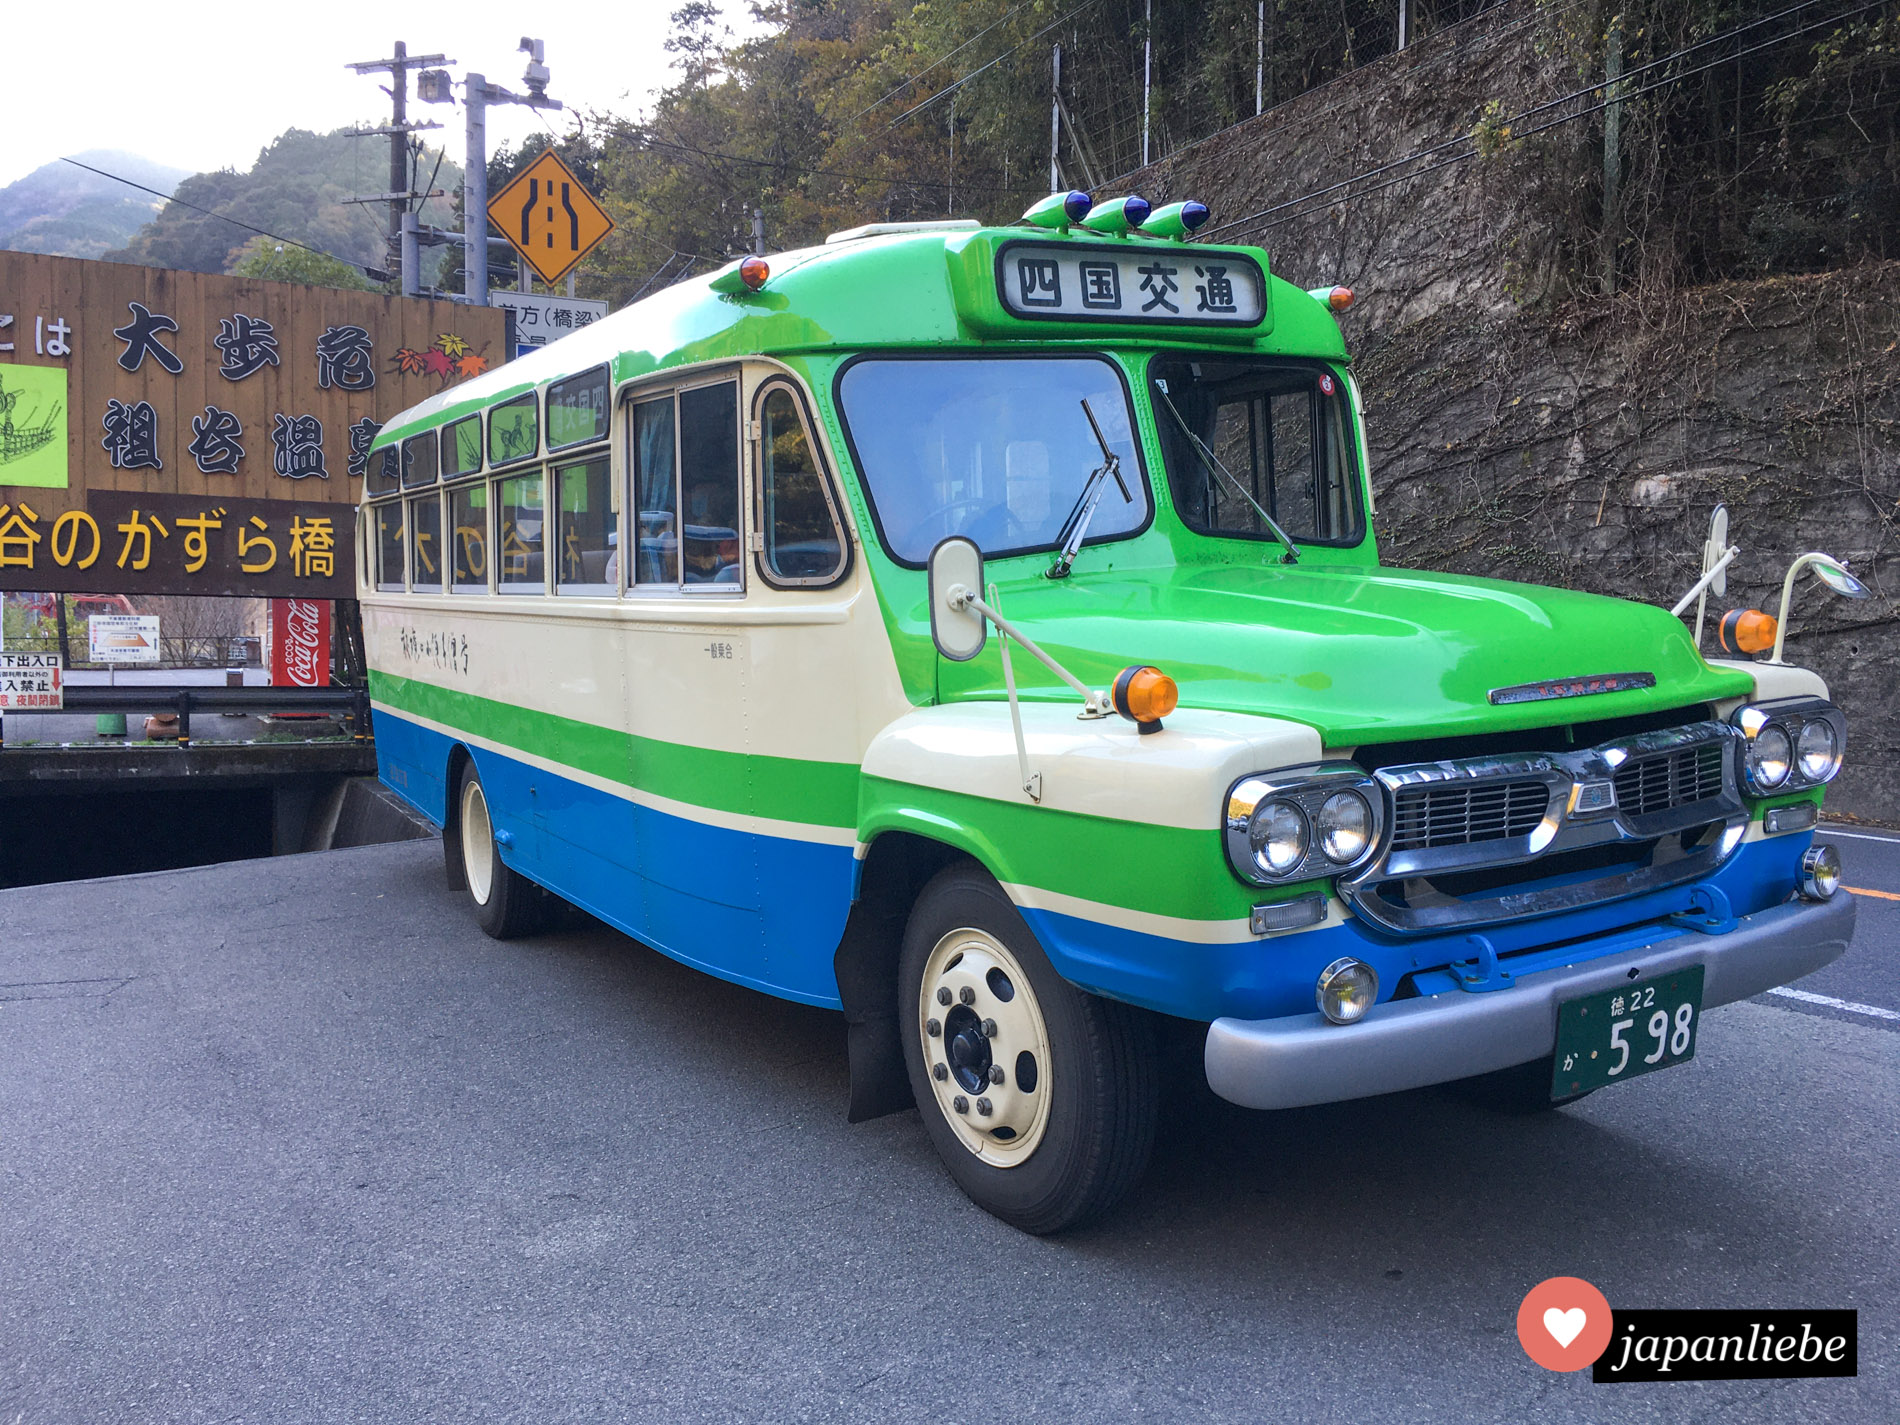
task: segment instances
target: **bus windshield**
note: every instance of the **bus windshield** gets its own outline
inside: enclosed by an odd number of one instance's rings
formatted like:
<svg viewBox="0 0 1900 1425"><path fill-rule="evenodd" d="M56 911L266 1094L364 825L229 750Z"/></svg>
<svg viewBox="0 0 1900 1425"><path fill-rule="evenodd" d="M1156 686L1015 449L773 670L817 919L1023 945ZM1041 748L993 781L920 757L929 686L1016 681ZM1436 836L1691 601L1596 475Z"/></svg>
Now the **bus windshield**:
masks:
<svg viewBox="0 0 1900 1425"><path fill-rule="evenodd" d="M1164 452L1173 499L1186 526L1202 534L1276 540L1275 525L1301 544L1356 545L1364 537L1339 377L1315 366L1268 360L1158 358L1152 368L1154 416Z"/></svg>
<svg viewBox="0 0 1900 1425"><path fill-rule="evenodd" d="M1110 480L1089 526L1088 545L1141 530L1149 519L1148 494L1132 435L1128 395L1117 367L1094 356L1027 358L890 358L861 360L848 367L839 385L843 414L868 496L887 547L897 561L921 567L937 543L951 534L969 537L989 556L1053 550L1092 472L1103 464L1102 451L1081 404L1085 399L1121 463L1131 500Z"/></svg>

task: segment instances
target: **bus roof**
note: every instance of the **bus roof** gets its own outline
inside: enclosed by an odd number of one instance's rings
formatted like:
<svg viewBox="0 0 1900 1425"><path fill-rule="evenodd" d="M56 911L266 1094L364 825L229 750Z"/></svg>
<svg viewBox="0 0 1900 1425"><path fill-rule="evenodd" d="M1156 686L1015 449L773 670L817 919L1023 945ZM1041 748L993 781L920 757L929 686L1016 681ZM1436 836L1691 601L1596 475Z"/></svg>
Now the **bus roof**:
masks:
<svg viewBox="0 0 1900 1425"><path fill-rule="evenodd" d="M1054 344L1220 347L1343 360L1347 355L1337 322L1325 305L1269 272L1265 251L1141 237L1104 238L1086 230L1064 232L1019 226L877 234L769 256L770 276L759 291L722 292L713 285L739 264L672 286L470 381L453 386L392 418L374 440L374 450L553 381L609 363L614 385L661 370L750 355L902 348L993 347L1000 341ZM1027 320L1006 310L995 291L1000 248L1018 242L1079 245L1116 253L1177 259L1190 272L1217 259L1256 264L1264 280L1264 312L1258 324L1220 329L1115 320Z"/></svg>

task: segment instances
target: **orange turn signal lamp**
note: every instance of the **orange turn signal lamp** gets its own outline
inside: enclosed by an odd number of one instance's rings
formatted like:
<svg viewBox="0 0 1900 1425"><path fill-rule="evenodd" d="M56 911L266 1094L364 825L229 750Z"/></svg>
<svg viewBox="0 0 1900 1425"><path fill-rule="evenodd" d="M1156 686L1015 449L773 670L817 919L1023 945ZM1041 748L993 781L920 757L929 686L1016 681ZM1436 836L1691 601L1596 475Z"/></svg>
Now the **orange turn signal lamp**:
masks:
<svg viewBox="0 0 1900 1425"><path fill-rule="evenodd" d="M1162 719L1174 711L1178 703L1178 688L1173 679L1157 668L1145 664L1124 668L1116 677L1112 691L1113 706L1121 716L1137 724L1139 732L1145 735L1162 730Z"/></svg>
<svg viewBox="0 0 1900 1425"><path fill-rule="evenodd" d="M756 255L750 255L715 276L710 283L713 290L733 295L758 291L764 286L770 275L770 269L766 260Z"/></svg>
<svg viewBox="0 0 1900 1425"><path fill-rule="evenodd" d="M1308 289L1308 295L1319 301L1335 314L1342 313L1350 307L1354 300L1354 293L1351 288L1341 285Z"/></svg>
<svg viewBox="0 0 1900 1425"><path fill-rule="evenodd" d="M1733 655L1750 655L1771 648L1776 640L1779 625L1776 618L1756 609L1732 609L1723 615L1717 628L1717 644L1723 653Z"/></svg>

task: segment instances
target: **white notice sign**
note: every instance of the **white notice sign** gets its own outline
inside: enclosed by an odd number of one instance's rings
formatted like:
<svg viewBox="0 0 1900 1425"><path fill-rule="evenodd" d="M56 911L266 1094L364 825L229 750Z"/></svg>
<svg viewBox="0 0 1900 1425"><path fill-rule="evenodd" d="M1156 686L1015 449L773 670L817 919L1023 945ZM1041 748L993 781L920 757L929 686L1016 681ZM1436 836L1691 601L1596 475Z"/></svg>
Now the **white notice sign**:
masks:
<svg viewBox="0 0 1900 1425"><path fill-rule="evenodd" d="M160 660L159 617L153 616L117 614L93 615L89 620L90 661L117 664L156 663Z"/></svg>
<svg viewBox="0 0 1900 1425"><path fill-rule="evenodd" d="M1011 241L1003 245L997 259L998 292L1006 310L1020 318L1223 326L1257 325L1265 313L1264 279L1256 262L1243 254L1195 246L1130 242L1113 245Z"/></svg>
<svg viewBox="0 0 1900 1425"><path fill-rule="evenodd" d="M517 349L539 347L601 319L608 314L608 304L605 300L567 297L563 295L490 290L489 305L513 311L515 319Z"/></svg>
<svg viewBox="0 0 1900 1425"><path fill-rule="evenodd" d="M11 653L0 652L0 711L56 711L63 708L63 672L60 654L51 652Z"/></svg>

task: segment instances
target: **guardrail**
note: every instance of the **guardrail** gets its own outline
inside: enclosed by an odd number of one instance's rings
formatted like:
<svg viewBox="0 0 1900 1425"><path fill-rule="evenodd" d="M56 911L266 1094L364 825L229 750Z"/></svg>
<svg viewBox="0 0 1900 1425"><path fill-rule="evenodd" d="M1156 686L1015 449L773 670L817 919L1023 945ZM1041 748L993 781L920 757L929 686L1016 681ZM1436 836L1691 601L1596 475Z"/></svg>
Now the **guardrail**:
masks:
<svg viewBox="0 0 1900 1425"><path fill-rule="evenodd" d="M289 687L141 686L77 685L68 683L63 692L64 708L16 712L12 716L36 716L56 713L173 712L178 718L177 746L187 749L191 744L191 717L194 712L244 712L267 715L277 713L342 713L349 722L353 741L366 742L372 738L368 695L365 687ZM0 734L0 750L6 745Z"/></svg>

